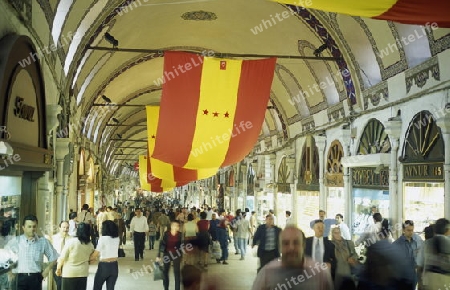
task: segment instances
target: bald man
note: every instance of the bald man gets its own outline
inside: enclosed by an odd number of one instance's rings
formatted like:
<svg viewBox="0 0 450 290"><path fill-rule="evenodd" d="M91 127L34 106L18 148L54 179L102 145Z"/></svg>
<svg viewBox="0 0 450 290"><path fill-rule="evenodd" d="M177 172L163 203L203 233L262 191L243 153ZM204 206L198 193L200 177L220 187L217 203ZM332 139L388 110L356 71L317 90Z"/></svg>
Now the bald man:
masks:
<svg viewBox="0 0 450 290"><path fill-rule="evenodd" d="M273 260L260 270L253 285L252 290L287 289L299 290L302 289L333 290L333 285L330 270L325 263L321 264L304 255L305 243L305 238L304 234L300 229L293 225L289 225L280 233L280 245L282 256L281 260Z"/></svg>

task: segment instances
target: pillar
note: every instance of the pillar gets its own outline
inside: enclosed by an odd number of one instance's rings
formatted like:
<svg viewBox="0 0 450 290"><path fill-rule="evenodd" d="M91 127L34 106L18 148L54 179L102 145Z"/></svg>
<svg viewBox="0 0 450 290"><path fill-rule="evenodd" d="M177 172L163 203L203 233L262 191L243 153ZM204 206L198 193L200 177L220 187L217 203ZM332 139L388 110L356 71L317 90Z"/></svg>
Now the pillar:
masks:
<svg viewBox="0 0 450 290"><path fill-rule="evenodd" d="M390 198L389 215L391 225L394 225L402 221L402 216L403 198L402 194L398 194L398 166L397 168L398 160L399 138L401 133L401 129L402 123L400 119L396 118L391 118L387 123L385 130L389 137L391 148L390 157L389 180L389 200Z"/></svg>
<svg viewBox="0 0 450 290"><path fill-rule="evenodd" d="M326 195L324 183L324 151L326 143L326 137L324 136L320 136L320 135L314 137L316 145L318 149L319 159L319 190L320 188L319 197L319 208L325 210L326 210Z"/></svg>
<svg viewBox="0 0 450 290"><path fill-rule="evenodd" d="M60 221L66 218L63 214L64 214L64 208L67 205L63 203L64 197L63 199L64 179L64 165L65 157L69 152L69 144L70 142L68 138L57 138L55 149L56 167L56 172L57 176L56 183L56 220Z"/></svg>
<svg viewBox="0 0 450 290"><path fill-rule="evenodd" d="M78 209L78 186L77 182L78 172L79 150L79 145L75 143L73 147L74 153L72 167L72 171L69 179L68 194L68 206L69 210L72 209L75 211L79 210Z"/></svg>
<svg viewBox="0 0 450 290"><path fill-rule="evenodd" d="M444 181L445 179L444 188L444 217L448 219L450 218L450 114L446 113L445 115L437 119L436 124L440 127L443 138L445 151L445 156L443 168L444 168Z"/></svg>
<svg viewBox="0 0 450 290"><path fill-rule="evenodd" d="M352 191L351 168L343 166L343 180L344 186L343 197L346 203L344 216L344 220L349 227L352 235L352 226L353 222L352 211L353 204ZM350 152L351 132L350 128L346 127L341 129L341 141L342 143L344 156L350 156Z"/></svg>

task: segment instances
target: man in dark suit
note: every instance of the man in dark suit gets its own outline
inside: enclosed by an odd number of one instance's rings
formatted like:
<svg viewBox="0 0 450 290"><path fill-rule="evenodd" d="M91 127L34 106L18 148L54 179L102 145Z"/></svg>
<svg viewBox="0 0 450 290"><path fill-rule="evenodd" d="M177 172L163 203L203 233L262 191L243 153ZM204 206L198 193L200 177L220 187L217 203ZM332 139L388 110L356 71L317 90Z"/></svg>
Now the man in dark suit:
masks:
<svg viewBox="0 0 450 290"><path fill-rule="evenodd" d="M280 228L274 225L274 217L270 214L266 216L266 224L260 225L257 229L253 238L252 248L256 245L258 245L257 255L260 259L260 266L258 269L258 271L271 261L279 257L280 257L279 244L279 237L281 230Z"/></svg>
<svg viewBox="0 0 450 290"><path fill-rule="evenodd" d="M334 281L337 260L336 262L334 243L330 242L327 237L323 237L324 229L324 225L323 220L319 219L315 221L313 228L315 233L314 237L307 237L306 242L305 255L310 257L317 262L326 263L331 270L331 275Z"/></svg>

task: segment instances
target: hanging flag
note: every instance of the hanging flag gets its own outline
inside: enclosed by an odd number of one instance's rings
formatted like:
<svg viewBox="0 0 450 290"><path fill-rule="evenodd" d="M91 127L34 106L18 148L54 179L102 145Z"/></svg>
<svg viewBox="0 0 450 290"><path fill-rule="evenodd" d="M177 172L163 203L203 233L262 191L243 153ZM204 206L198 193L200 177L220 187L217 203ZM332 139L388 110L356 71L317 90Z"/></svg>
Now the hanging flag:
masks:
<svg viewBox="0 0 450 290"><path fill-rule="evenodd" d="M149 156L145 156L147 161L147 179L148 183L152 184L153 183L160 184L164 188L169 188L171 189L175 187L179 187L185 185L191 181L174 181L172 177L172 179L164 178L159 178L154 175L153 170Z"/></svg>
<svg viewBox="0 0 450 290"><path fill-rule="evenodd" d="M236 163L243 159L253 148L260 133L269 99L276 61L276 58L253 60L236 60L205 57L183 52L164 52L164 79L156 141L152 157L179 167L194 169L222 167Z"/></svg>
<svg viewBox="0 0 450 290"><path fill-rule="evenodd" d="M170 180L173 180L177 182L188 182L207 178L212 176L216 174L219 168L195 169L188 169L179 167L159 160L154 158L150 157L151 171L152 175L158 178ZM148 144L148 155L151 156L154 150L155 144L157 137L157 130L160 108L159 106L146 106L147 120Z"/></svg>
<svg viewBox="0 0 450 290"><path fill-rule="evenodd" d="M272 0L280 3L293 5L330 12L333 12L355 16L365 17L383 20L388 20L408 24L430 25L435 22L438 27L450 27L450 1L446 0L430 0L426 1L420 0L382 0L372 1L350 0Z"/></svg>
<svg viewBox="0 0 450 290"><path fill-rule="evenodd" d="M152 177L148 174L147 169L148 160L147 156L143 155L139 155L139 176L140 184L142 189L147 191L158 192L168 191L172 189L173 187L168 186L167 184L163 185L163 180L156 178Z"/></svg>

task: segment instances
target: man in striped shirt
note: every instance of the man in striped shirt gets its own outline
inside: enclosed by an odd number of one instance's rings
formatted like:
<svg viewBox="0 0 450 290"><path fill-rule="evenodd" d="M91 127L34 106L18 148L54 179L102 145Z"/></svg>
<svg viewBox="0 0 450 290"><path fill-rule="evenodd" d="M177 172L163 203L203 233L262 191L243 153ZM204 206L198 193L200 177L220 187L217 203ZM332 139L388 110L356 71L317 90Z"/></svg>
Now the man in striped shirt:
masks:
<svg viewBox="0 0 450 290"><path fill-rule="evenodd" d="M42 280L46 278L56 262L58 256L57 252L48 240L43 237L39 237L36 233L38 222L37 217L33 215L26 215L23 221L22 227L24 234L13 239L4 247L18 255L18 262L17 267L12 271L17 274L17 290L42 290ZM46 256L49 262L46 268L42 269L44 255Z"/></svg>

